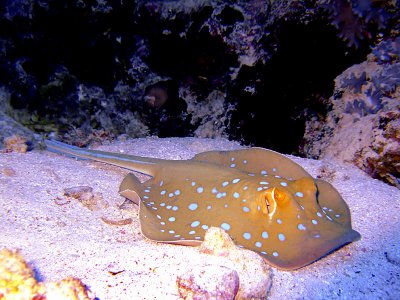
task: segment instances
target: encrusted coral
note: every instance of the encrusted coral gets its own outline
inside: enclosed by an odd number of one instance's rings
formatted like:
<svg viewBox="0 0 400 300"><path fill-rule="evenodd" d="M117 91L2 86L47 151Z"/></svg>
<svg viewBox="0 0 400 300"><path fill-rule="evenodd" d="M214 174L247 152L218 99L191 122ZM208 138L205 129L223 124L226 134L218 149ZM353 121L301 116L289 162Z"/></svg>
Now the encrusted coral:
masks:
<svg viewBox="0 0 400 300"><path fill-rule="evenodd" d="M188 102L188 111L192 116L191 122L195 129L194 133L196 137L208 138L227 137L226 128L229 127L230 117L230 112L234 110L234 106L225 102L225 96L222 92L216 91L211 92L204 101L196 101L196 97L191 97L189 92L187 90L186 98ZM212 114L209 114L211 110Z"/></svg>
<svg viewBox="0 0 400 300"><path fill-rule="evenodd" d="M27 139L25 137L15 134L4 139L4 152L13 152L26 153L28 149Z"/></svg>
<svg viewBox="0 0 400 300"><path fill-rule="evenodd" d="M2 249L0 252L0 299L9 300L34 299L48 299L71 300L88 300L95 299L94 296L90 295L86 288L79 279L71 277L66 278L58 282L40 283L34 277L34 273L17 250Z"/></svg>
<svg viewBox="0 0 400 300"><path fill-rule="evenodd" d="M397 26L390 24L395 22L399 23L398 19L400 15L399 4L397 0L391 1L356 0L320 0L321 6L328 11L333 24L339 31L338 35L349 44L347 45L358 47L362 39L371 39L374 31L388 29L387 35L391 33L390 29Z"/></svg>
<svg viewBox="0 0 400 300"><path fill-rule="evenodd" d="M375 47L373 48L372 53L376 60L379 64L387 63L396 62L400 61L400 36L396 38L392 40L392 39L385 40L380 43Z"/></svg>
<svg viewBox="0 0 400 300"><path fill-rule="evenodd" d="M335 79L335 95L330 99L332 108L325 119L311 120L307 123L307 129L304 153L312 157L334 157L347 162L351 162L374 177L400 188L400 68L400 64L397 54L398 39L388 40L374 48L367 61L349 68Z"/></svg>

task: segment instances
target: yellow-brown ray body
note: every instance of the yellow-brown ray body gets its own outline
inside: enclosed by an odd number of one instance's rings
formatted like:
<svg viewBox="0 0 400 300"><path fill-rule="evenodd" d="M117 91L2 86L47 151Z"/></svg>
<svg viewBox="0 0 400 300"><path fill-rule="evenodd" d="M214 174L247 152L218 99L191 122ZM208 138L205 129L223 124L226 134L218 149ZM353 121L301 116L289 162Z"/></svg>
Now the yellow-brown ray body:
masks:
<svg viewBox="0 0 400 300"><path fill-rule="evenodd" d="M168 160L148 158L93 150L82 149L54 141L45 141L49 150L76 157L96 160L126 168L153 176L150 180L141 184L133 174L128 174L121 184L120 194L132 200L140 206L140 221L142 233L148 238L156 241L189 245L197 245L203 240L205 232L211 226L222 228L230 235L237 245L253 250L262 255L267 262L276 267L288 270L302 267L318 259L335 249L360 237L359 233L352 229L349 208L340 195L329 183L312 178L304 169L286 157L273 151L260 148L231 151L213 151L201 153L189 160Z"/></svg>

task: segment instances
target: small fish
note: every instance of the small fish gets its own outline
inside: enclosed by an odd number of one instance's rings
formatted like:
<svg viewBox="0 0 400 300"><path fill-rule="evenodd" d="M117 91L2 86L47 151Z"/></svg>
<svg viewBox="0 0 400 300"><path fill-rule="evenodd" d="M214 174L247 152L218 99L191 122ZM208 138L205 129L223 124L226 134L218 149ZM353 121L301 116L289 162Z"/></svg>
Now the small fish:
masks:
<svg viewBox="0 0 400 300"><path fill-rule="evenodd" d="M199 245L209 227L219 227L226 231L237 245L257 252L271 265L283 270L293 270L309 264L336 249L360 238L360 234L352 228L349 208L335 188L325 181L313 178L300 166L286 157L276 152L261 148L254 148L232 151L211 151L198 154L189 160L166 160L83 149L52 140L45 141L48 150L79 158L96 160L150 175L152 178L142 184L131 172L126 176L120 187L120 194L138 204L140 209L139 215L142 233L149 239L161 242L189 245Z"/></svg>

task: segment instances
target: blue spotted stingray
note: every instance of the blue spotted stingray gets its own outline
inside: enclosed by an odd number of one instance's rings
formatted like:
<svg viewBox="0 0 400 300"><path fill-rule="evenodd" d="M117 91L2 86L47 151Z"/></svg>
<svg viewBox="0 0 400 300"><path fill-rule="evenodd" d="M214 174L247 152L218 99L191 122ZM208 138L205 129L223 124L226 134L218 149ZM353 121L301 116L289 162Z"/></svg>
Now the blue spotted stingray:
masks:
<svg viewBox="0 0 400 300"><path fill-rule="evenodd" d="M209 227L219 227L226 231L237 245L257 252L271 265L284 270L296 269L307 265L344 245L360 238L359 233L352 229L350 212L348 206L334 187L325 181L313 178L300 166L281 154L267 149L255 148L232 151L215 151L203 152L188 160L166 160L78 148L56 141L46 141L48 150L65 154L70 156L95 160L125 168L152 176L149 180L141 183L133 173L129 173L122 182L119 193L139 205L139 215L142 233L148 238L155 241L188 245L199 245Z"/></svg>

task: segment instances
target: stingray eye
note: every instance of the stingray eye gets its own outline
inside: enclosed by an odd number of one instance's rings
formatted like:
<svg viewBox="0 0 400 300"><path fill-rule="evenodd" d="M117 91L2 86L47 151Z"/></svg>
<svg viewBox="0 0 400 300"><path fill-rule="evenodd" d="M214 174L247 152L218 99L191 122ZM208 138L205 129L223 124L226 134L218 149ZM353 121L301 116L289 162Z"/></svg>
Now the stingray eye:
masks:
<svg viewBox="0 0 400 300"><path fill-rule="evenodd" d="M265 207L263 210L264 213L268 213L271 217L275 212L277 207L280 206L285 205L286 202L287 204L288 199L288 195L284 192L276 188L271 188L267 190L266 190L264 198L265 203Z"/></svg>
<svg viewBox="0 0 400 300"><path fill-rule="evenodd" d="M270 188L265 192L264 197L265 206L263 206L263 212L268 214L271 216L273 215L276 209L276 205L275 194L276 189L274 188Z"/></svg>

